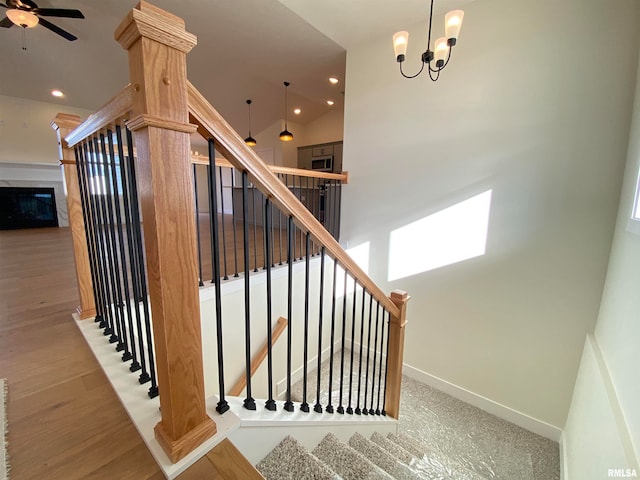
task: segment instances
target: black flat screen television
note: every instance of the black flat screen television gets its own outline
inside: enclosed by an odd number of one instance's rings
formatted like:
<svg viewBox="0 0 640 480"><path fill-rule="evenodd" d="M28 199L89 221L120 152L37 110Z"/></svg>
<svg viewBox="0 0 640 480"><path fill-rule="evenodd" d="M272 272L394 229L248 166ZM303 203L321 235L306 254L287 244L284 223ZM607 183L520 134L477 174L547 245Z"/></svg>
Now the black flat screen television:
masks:
<svg viewBox="0 0 640 480"><path fill-rule="evenodd" d="M0 230L33 228L52 227L58 227L58 222L54 189L52 188L28 187L0 187Z"/></svg>

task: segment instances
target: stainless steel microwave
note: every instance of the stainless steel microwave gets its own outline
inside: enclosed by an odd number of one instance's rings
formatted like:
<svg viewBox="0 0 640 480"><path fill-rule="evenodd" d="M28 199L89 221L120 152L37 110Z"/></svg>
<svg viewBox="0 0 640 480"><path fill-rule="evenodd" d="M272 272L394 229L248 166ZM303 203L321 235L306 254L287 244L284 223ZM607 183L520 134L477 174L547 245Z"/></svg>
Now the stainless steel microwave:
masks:
<svg viewBox="0 0 640 480"><path fill-rule="evenodd" d="M312 170L329 172L333 171L333 156L312 157L311 161L311 168Z"/></svg>

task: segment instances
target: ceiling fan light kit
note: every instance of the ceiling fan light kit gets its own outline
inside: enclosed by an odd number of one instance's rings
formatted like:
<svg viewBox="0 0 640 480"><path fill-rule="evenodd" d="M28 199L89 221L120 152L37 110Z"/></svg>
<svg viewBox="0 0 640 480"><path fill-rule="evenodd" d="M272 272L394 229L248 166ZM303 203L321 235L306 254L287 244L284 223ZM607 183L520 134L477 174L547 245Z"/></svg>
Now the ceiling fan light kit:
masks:
<svg viewBox="0 0 640 480"><path fill-rule="evenodd" d="M36 26L39 22L38 17L34 14L30 12L17 9L7 9L6 16L16 25L25 28L32 28Z"/></svg>
<svg viewBox="0 0 640 480"><path fill-rule="evenodd" d="M76 41L77 37L42 17L52 17L82 19L86 17L78 10L72 9L40 8L36 3L31 0L6 0L6 3L0 3L0 7L6 9L6 17L0 21L0 27L6 28L10 28L15 25L22 27L23 31L27 28L32 28L38 25L38 24L70 41ZM24 45L22 49L26 49Z"/></svg>

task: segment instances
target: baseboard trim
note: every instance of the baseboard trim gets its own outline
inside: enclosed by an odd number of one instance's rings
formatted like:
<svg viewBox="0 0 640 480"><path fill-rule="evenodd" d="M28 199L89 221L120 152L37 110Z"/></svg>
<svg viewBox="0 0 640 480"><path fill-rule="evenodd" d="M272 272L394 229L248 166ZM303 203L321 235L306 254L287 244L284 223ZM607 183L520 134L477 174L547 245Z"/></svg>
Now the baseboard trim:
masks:
<svg viewBox="0 0 640 480"><path fill-rule="evenodd" d="M557 427L532 417L458 386L404 363L403 366L403 373L409 377L426 384L467 403L532 432L554 441L559 442L563 431Z"/></svg>
<svg viewBox="0 0 640 480"><path fill-rule="evenodd" d="M565 432L562 430L559 442L559 448L560 470L560 480L566 480L569 478L567 469L568 463L567 450L565 444Z"/></svg>

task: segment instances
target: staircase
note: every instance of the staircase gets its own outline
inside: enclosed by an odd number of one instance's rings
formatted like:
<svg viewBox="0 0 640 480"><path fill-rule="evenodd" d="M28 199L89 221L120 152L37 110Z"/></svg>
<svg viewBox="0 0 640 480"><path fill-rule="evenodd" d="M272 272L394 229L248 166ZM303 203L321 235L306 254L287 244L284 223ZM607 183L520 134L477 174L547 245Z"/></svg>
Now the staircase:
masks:
<svg viewBox="0 0 640 480"><path fill-rule="evenodd" d="M414 438L404 434L383 436L375 432L369 439L355 432L346 443L329 433L312 451L305 449L294 437L288 436L262 460L255 466L267 480L305 479L324 480L342 479L347 480L427 479L481 480L485 478L454 460L426 447Z"/></svg>

